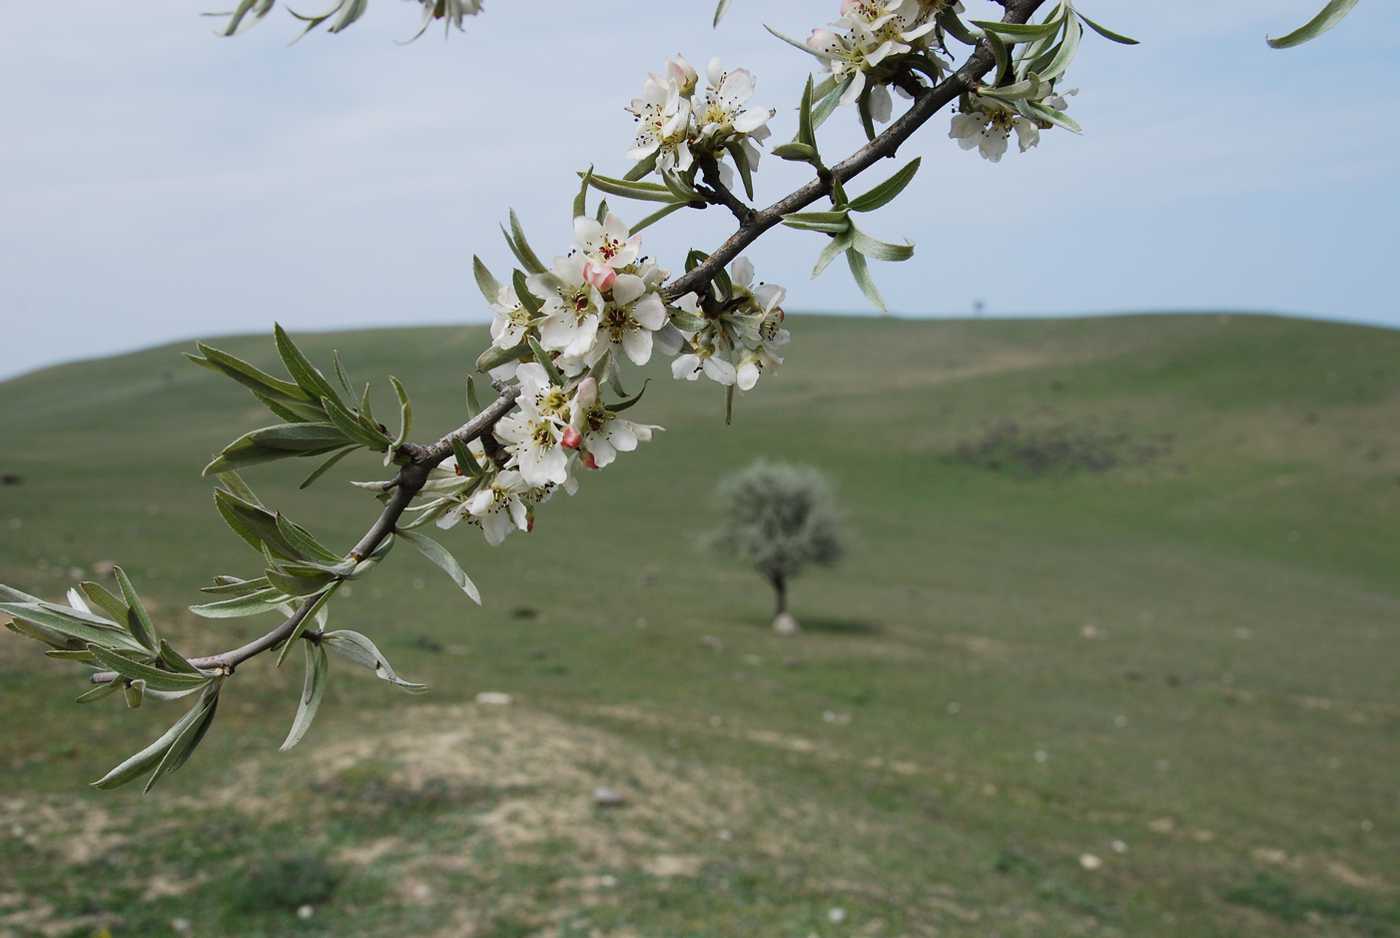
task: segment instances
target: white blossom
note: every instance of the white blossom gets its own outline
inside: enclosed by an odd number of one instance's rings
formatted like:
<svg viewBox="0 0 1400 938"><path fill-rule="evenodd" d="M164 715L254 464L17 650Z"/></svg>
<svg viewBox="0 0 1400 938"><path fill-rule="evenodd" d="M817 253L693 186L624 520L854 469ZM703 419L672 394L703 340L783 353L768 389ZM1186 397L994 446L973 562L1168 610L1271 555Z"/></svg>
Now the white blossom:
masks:
<svg viewBox="0 0 1400 938"><path fill-rule="evenodd" d="M617 453L634 451L641 442L650 442L654 431L663 430L658 426L641 424L623 418L615 412L608 410L599 398L595 379L588 378L581 382L573 401L570 424L579 434L579 447L584 455L584 464L593 469L603 469L614 461Z"/></svg>
<svg viewBox="0 0 1400 938"><path fill-rule="evenodd" d="M564 447L564 433L567 426L568 400L562 389L552 385L542 366L536 363L520 365L516 374L520 382L520 393L517 399L518 408L496 423L495 433L512 457L511 465L518 468L526 484L533 486L566 483L568 454Z"/></svg>
<svg viewBox="0 0 1400 938"><path fill-rule="evenodd" d="M541 346L546 349L560 351L567 355L581 357L587 354L593 345L603 307L601 292L585 276L586 256L576 253L568 256L555 259L552 273L532 275L527 281L531 292L544 299L543 318L539 325Z"/></svg>
<svg viewBox="0 0 1400 938"><path fill-rule="evenodd" d="M493 346L504 349L512 348L519 344L525 337L531 324L531 315L520 301L512 285L505 285L500 288L496 301L492 304L493 320L490 329Z"/></svg>
<svg viewBox="0 0 1400 938"><path fill-rule="evenodd" d="M524 499L528 489L521 472L514 469L506 469L496 474L489 483L481 486L466 500L437 520L437 527L452 528L463 520L480 526L489 545L499 545L514 530L529 531L528 511Z"/></svg>

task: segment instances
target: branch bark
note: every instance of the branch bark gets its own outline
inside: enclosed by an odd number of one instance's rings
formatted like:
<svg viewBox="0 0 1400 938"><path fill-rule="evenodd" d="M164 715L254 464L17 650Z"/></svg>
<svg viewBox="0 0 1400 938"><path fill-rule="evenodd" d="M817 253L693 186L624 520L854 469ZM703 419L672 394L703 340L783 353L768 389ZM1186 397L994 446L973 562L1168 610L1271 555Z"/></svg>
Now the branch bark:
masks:
<svg viewBox="0 0 1400 938"><path fill-rule="evenodd" d="M748 220L705 261L664 288L667 298L673 299L704 288L720 270L766 232L780 223L784 215L802 210L819 199L831 195L833 177L844 184L882 159L894 157L901 145L945 106L973 87L995 64L994 54L984 41L963 65L935 87L924 92L909 109L874 139L845 160L831 167L829 176L823 175L766 208L750 214ZM1003 22L1024 24L1046 0L1006 0Z"/></svg>

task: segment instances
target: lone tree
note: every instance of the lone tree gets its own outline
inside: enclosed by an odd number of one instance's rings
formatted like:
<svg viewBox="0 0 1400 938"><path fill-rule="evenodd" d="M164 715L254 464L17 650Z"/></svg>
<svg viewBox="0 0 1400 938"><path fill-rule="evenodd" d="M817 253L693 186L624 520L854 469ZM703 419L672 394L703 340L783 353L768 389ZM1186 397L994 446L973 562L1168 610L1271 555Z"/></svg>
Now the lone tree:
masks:
<svg viewBox="0 0 1400 938"><path fill-rule="evenodd" d="M722 524L708 536L710 546L726 556L735 556L752 565L773 587L776 598L774 629L785 634L797 631L798 623L787 609L788 581L810 565L833 566L843 555L840 517L831 484L821 472L812 467L759 461L723 479L716 490Z"/></svg>

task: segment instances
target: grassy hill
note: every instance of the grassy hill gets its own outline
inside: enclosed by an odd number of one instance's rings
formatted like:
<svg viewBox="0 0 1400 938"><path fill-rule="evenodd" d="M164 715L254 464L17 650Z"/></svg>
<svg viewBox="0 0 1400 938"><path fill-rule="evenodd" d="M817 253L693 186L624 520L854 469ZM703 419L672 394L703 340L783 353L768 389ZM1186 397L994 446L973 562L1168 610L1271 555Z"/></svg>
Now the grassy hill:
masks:
<svg viewBox="0 0 1400 938"><path fill-rule="evenodd" d="M209 743L158 795L92 793L84 784L155 734L173 711L129 714L113 699L80 711L75 670L44 659L36 646L1 636L0 934L151 936L317 935L628 936L1380 936L1400 934L1397 570L1400 566L1400 332L1260 317L1163 316L1043 322L934 322L796 317L789 365L740 402L731 428L716 389L656 380L638 413L668 432L542 511L537 531L492 550L469 528L446 540L486 594L477 610L414 553L400 553L332 609L334 622L372 634L403 675L432 685L430 696L408 697L369 677L337 668L315 729L293 754L278 755L300 685L300 666L249 665L231 682ZM254 571L254 557L217 520L198 467L228 439L268 420L249 396L162 349L42 371L0 385L0 471L20 478L0 488L0 581L52 596L105 560L123 562L186 652L215 652L263 630L264 622L204 623L183 610L210 575ZM715 478L761 455L818 464L836 479L857 543L846 566L796 582L793 600L806 632L784 639L766 629L770 598L757 577L696 550ZM482 330L411 329L303 337L318 361L338 347L358 379L398 374L413 392L422 436L457 425L466 365L484 342ZM333 544L351 544L375 513L371 499L341 483L384 472L365 456L298 496L301 464L248 472L259 493ZM271 340L242 337L215 343L271 368ZM595 808L595 786L622 791L626 807ZM473 704L483 689L515 695L508 708Z"/></svg>

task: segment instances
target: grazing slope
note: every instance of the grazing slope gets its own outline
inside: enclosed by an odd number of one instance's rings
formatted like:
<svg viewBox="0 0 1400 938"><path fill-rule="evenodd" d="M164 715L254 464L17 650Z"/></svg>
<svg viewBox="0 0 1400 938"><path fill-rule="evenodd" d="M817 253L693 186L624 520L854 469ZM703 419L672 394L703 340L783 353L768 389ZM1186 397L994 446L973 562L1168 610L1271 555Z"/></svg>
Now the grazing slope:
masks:
<svg viewBox="0 0 1400 938"><path fill-rule="evenodd" d="M433 685L424 699L337 668L317 726L293 754L275 752L293 712L301 668L250 664L230 687L210 742L157 796L90 793L83 785L155 732L170 712L126 714L113 699L76 713L74 672L1 635L0 934L160 935L189 919L199 936L420 934L505 936L1379 936L1400 934L1399 686L1400 333L1261 317L1165 316L1045 322L934 322L796 317L790 365L739 401L734 427L724 428L720 392L659 378L637 413L670 429L542 512L537 532L492 551L468 528L445 539L486 594L478 610L414 552L401 552L333 608L333 621L373 634L404 676ZM197 468L227 439L266 420L249 397L163 349L43 371L0 385L0 472L19 477L0 487L0 580L52 595L105 560L123 561L187 652L230 648L263 622L201 623L182 610L208 575L255 570L254 558L218 523ZM695 549L715 478L761 455L818 464L837 480L857 543L845 567L794 583L793 604L808 631L786 640L766 630L769 596L761 580ZM339 347L357 378L404 377L425 435L458 422L463 377L483 331L414 329L303 337L318 361ZM376 506L342 482L383 472L362 457L295 497L302 464L249 472L261 494L333 544L352 544ZM247 337L217 343L271 367L271 342ZM483 689L515 695L507 708L472 703ZM594 807L598 785L625 795L624 807Z"/></svg>

